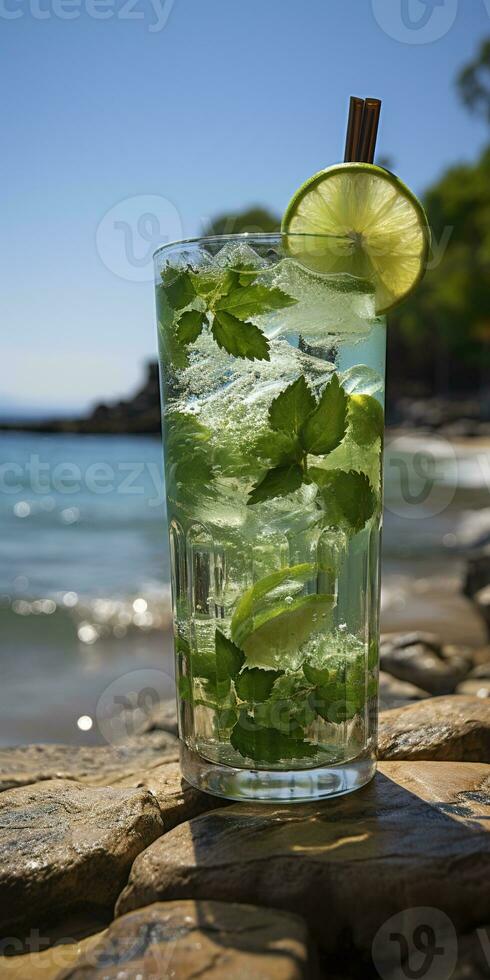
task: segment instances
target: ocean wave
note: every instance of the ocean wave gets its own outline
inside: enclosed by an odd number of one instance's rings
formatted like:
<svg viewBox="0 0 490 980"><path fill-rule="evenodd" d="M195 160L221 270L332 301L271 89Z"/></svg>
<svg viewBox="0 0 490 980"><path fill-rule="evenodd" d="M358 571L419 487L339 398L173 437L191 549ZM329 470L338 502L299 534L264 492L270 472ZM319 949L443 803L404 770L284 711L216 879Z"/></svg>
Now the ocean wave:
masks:
<svg viewBox="0 0 490 980"><path fill-rule="evenodd" d="M0 603L0 622L6 631L9 626L18 627L20 619L35 632L39 630L41 620L44 637L49 636L51 624L53 633L59 638L60 628L64 626L73 631L81 643L88 645L111 638L120 639L132 635L171 629L172 619L170 588L166 586L153 592L147 592L121 597L85 597L74 592L68 592L46 597L22 597L12 598L5 596Z"/></svg>

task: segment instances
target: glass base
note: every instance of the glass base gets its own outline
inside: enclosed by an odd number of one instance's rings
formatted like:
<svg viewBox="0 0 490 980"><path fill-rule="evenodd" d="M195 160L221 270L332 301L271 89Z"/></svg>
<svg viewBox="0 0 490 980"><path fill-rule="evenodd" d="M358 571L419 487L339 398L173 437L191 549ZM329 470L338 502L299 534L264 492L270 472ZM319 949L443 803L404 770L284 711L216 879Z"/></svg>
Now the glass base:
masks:
<svg viewBox="0 0 490 980"><path fill-rule="evenodd" d="M352 792L362 787L372 779L376 770L376 759L373 751L367 752L360 756L335 765L299 770L255 770L228 766L207 760L191 750L181 740L180 747L181 768L184 778L195 788L213 795L231 800L286 804L312 801L334 797Z"/></svg>

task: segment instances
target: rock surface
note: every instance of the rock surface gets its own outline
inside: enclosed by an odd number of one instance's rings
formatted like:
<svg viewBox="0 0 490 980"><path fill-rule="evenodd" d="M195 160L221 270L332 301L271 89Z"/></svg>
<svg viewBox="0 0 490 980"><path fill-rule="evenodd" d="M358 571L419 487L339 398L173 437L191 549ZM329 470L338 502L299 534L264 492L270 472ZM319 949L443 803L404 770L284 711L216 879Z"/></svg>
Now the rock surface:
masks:
<svg viewBox="0 0 490 980"><path fill-rule="evenodd" d="M369 950L376 931L389 917L409 907L433 905L447 913L457 930L467 932L490 917L490 766L470 763L393 762L382 764L374 781L358 793L322 803L295 807L235 805L206 814L176 828L146 849L135 861L128 884L116 905L117 915L162 899L200 898L257 903L302 914L325 950L333 951L339 944L351 943L359 950Z"/></svg>
<svg viewBox="0 0 490 980"><path fill-rule="evenodd" d="M178 740L172 735L158 730L141 737L129 739L124 746L81 747L51 744L22 746L0 749L0 791L52 779L71 779L95 785L107 785L134 775L140 775L142 771L161 764L163 760L178 760Z"/></svg>
<svg viewBox="0 0 490 980"><path fill-rule="evenodd" d="M146 771L127 776L117 781L117 787L131 787L148 790L157 799L164 822L165 832L180 823L210 809L228 805L228 801L210 796L191 787L182 777L179 763L169 762Z"/></svg>
<svg viewBox="0 0 490 980"><path fill-rule="evenodd" d="M4 956L0 966L0 977L4 980L56 980L60 973L73 965L104 937L106 931L103 931L83 939L75 941L64 941L48 949L17 955Z"/></svg>
<svg viewBox="0 0 490 980"><path fill-rule="evenodd" d="M378 757L385 760L425 760L479 762L490 763L490 702L475 697L452 695L422 701L396 709L381 712L379 722Z"/></svg>
<svg viewBox="0 0 490 980"><path fill-rule="evenodd" d="M429 693L414 685L408 682L401 681L384 671L379 671L379 707L381 711L401 706L430 697Z"/></svg>
<svg viewBox="0 0 490 980"><path fill-rule="evenodd" d="M141 980L170 977L186 980L203 976L220 980L241 980L249 976L261 980L312 980L316 975L316 967L310 951L305 923L298 917L284 912L239 904L210 901L181 901L154 904L125 916L112 924L102 942L74 966L61 974L58 980L117 980L121 978L137 978Z"/></svg>
<svg viewBox="0 0 490 980"><path fill-rule="evenodd" d="M472 512L466 516L466 539L470 535L470 545L481 545L468 555L463 586L463 593L470 598L474 597L476 593L490 583L490 507L482 510ZM463 543L467 545L467 540Z"/></svg>
<svg viewBox="0 0 490 980"><path fill-rule="evenodd" d="M490 585L487 585L475 594L474 599L478 610L483 618L486 625L488 635L490 636Z"/></svg>
<svg viewBox="0 0 490 980"><path fill-rule="evenodd" d="M0 870L0 935L18 935L22 930L41 927L46 919L82 906L93 911L110 909L126 879L134 858L163 832L164 826L158 802L147 790L90 787L66 780L50 780L35 785L7 791L0 795L0 848L2 855Z"/></svg>
<svg viewBox="0 0 490 980"><path fill-rule="evenodd" d="M402 681L410 682L433 695L451 694L469 672L472 663L466 652L459 652L453 647L443 647L437 639L430 634L420 633L410 633L383 639L380 648L380 665L383 670Z"/></svg>
<svg viewBox="0 0 490 980"><path fill-rule="evenodd" d="M163 731L178 736L177 708L175 698L171 700L162 700L153 708L147 713L142 713L139 719L137 714L135 717L136 731L140 734L156 731Z"/></svg>
<svg viewBox="0 0 490 980"><path fill-rule="evenodd" d="M483 925L468 935L458 937L457 946L457 961L455 969L449 980L488 980L490 973L490 925Z"/></svg>
<svg viewBox="0 0 490 980"><path fill-rule="evenodd" d="M481 699L490 698L490 680L479 680L476 678L469 678L458 685L455 694L476 697Z"/></svg>

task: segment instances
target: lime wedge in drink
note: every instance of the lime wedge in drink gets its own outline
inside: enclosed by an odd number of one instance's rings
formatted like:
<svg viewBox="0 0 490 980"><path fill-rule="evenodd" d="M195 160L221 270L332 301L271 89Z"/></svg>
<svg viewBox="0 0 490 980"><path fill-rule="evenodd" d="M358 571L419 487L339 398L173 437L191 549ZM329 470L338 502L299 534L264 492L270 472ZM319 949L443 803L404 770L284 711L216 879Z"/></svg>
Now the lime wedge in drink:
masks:
<svg viewBox="0 0 490 980"><path fill-rule="evenodd" d="M288 252L309 267L321 273L346 273L372 281L375 292L377 312L382 313L401 302L416 286L424 274L429 252L430 234L426 215L421 204L412 192L392 173L375 165L364 163L346 163L327 168L307 180L293 197L286 210L282 224L282 232L290 236L285 240ZM312 237L295 239L295 234Z"/></svg>

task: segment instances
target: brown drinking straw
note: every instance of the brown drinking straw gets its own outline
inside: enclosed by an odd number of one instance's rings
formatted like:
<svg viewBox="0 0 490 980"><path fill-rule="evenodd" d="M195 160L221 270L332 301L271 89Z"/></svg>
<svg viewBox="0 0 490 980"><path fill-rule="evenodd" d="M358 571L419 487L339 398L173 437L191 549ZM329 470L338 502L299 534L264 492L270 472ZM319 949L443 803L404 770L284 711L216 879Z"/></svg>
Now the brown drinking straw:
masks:
<svg viewBox="0 0 490 980"><path fill-rule="evenodd" d="M350 104L345 153L345 162L360 162L373 163L381 108L381 100L370 98L363 100L356 97L351 97Z"/></svg>
<svg viewBox="0 0 490 980"><path fill-rule="evenodd" d="M351 96L350 101L349 114L346 139L344 162L352 162L359 159L357 155L360 140L364 107L364 99Z"/></svg>
<svg viewBox="0 0 490 980"><path fill-rule="evenodd" d="M360 162L373 163L374 158L381 106L381 101L377 99L366 98L365 102L360 140L358 152L358 159Z"/></svg>

